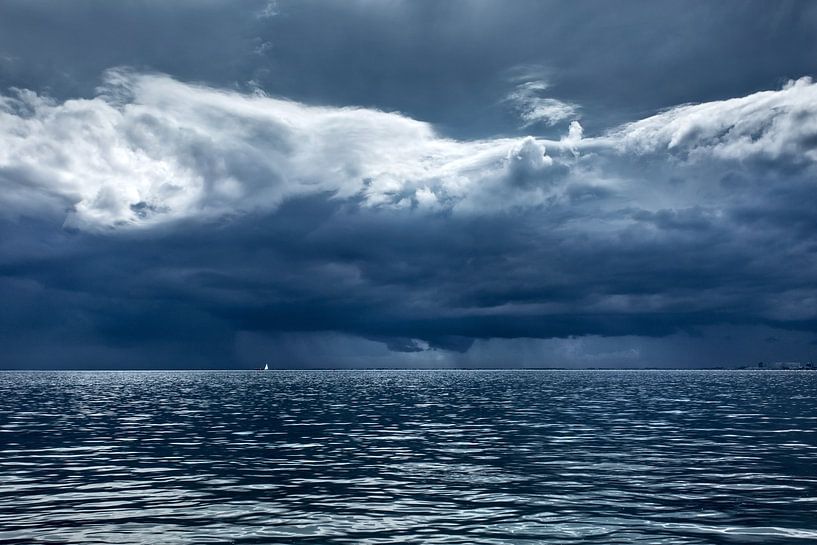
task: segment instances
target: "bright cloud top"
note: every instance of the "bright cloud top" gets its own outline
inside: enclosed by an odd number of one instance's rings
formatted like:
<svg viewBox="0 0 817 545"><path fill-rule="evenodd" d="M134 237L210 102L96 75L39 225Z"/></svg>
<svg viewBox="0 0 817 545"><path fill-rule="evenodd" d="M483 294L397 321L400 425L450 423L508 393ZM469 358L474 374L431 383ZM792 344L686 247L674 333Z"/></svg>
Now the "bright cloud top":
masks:
<svg viewBox="0 0 817 545"><path fill-rule="evenodd" d="M731 100L683 106L623 126L597 138L582 138L581 126L574 122L565 138L554 142L530 137L461 141L440 137L430 125L399 114L361 108L316 107L257 94L243 94L179 82L169 77L116 70L109 71L95 98L59 101L25 90L0 98L0 203L8 214L42 207L68 211L67 225L82 228L151 225L192 217L212 217L278 207L288 197L326 192L341 198L359 198L364 206L470 213L561 202L582 187L627 192L628 185L614 165L638 155L683 152L682 160L739 161L754 158L795 157L808 163L817 161L817 86L806 77L775 91L766 91Z"/></svg>
<svg viewBox="0 0 817 545"><path fill-rule="evenodd" d="M69 206L76 225L152 224L179 218L273 208L288 197L319 192L333 192L339 197L362 196L367 205L406 207L438 206L442 199L462 200L477 182L506 175L521 176L550 166L543 145L528 139L460 142L438 137L430 125L397 114L359 108L314 107L259 95L245 95L181 83L168 77L112 71L96 98L69 100L60 104L29 91L19 91L15 97L4 97L0 103L0 167L6 184L15 183L17 191L40 192L52 205Z"/></svg>
<svg viewBox="0 0 817 545"><path fill-rule="evenodd" d="M716 158L728 160L742 160L753 158L777 159L782 158L811 162L817 161L817 85L808 76L788 83L781 90L758 92L744 97L699 104L683 105L630 124L612 132L610 142L626 152L647 153L668 151L675 154L684 154L692 158Z"/></svg>

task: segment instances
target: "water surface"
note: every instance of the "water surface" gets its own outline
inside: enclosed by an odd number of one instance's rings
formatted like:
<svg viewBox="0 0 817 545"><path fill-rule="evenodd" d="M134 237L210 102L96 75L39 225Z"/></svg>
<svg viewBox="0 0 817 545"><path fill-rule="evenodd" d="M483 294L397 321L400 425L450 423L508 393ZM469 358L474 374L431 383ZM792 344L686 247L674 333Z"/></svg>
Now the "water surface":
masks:
<svg viewBox="0 0 817 545"><path fill-rule="evenodd" d="M0 372L0 543L164 544L225 543L318 544L444 543L449 544L623 543L817 543L817 372L510 371L274 371L266 372Z"/></svg>

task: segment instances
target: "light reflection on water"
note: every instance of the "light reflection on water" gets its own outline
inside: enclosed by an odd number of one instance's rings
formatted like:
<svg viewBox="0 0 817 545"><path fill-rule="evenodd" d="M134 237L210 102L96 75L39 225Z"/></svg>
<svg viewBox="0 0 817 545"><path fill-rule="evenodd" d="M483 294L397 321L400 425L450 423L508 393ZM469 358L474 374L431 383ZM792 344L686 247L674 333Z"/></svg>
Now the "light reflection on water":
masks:
<svg viewBox="0 0 817 545"><path fill-rule="evenodd" d="M817 372L415 371L264 372L110 372L0 373L0 543L274 543L278 544L389 543L533 544L538 543L817 543Z"/></svg>

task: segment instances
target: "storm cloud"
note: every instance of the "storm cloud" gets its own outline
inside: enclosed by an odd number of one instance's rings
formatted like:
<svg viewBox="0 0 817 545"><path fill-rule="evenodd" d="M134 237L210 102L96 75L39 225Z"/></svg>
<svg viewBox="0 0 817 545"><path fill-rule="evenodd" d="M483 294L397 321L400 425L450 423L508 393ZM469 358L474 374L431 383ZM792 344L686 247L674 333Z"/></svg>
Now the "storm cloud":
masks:
<svg viewBox="0 0 817 545"><path fill-rule="evenodd" d="M170 65L145 47L119 48L65 68L80 84L55 84L36 61L24 72L8 52L2 74L9 87L0 98L0 332L6 367L235 367L270 361L279 366L642 366L731 364L763 359L809 358L817 335L817 217L813 207L817 169L817 91L811 61L791 62L771 79L748 77L790 49L810 11L797 2L775 10L777 25L793 30L786 40L768 29L779 50L758 55L732 94L713 97L711 78L684 96L638 87L659 59L647 58L643 73L630 82L643 108L639 116L612 82L603 94L590 95L577 74L600 63L578 55L571 69L555 50L533 47L534 34L517 36L487 59L472 81L464 73L450 75L460 84L473 82L473 93L447 110L429 98L419 107L411 92L355 89L384 60L377 54L355 59L359 36L346 27L367 24L351 17L362 5L257 4L222 22L229 46L209 64ZM497 4L462 4L468 22L443 18L446 28L470 47L445 54L475 59L505 24L524 29L522 5L499 17ZM410 47L436 47L443 33L421 42L413 35L384 36L383 30L397 14L419 24L443 7L421 3L369 6L370 37L396 62ZM408 76L416 92L440 91L442 102L453 99L450 80L437 80L433 58L424 67L403 58L402 75L385 72L377 81L387 89ZM338 22L303 52L294 52L293 29L308 28L334 13ZM575 33L597 27L600 41L608 35L598 15L583 8L558 15L564 21L587 20ZM40 3L5 6L15 17L48 18ZM667 26L665 15L625 6L624 16ZM350 75L337 76L337 65L319 60L328 40ZM181 4L161 19L152 3L142 17L166 20L194 8ZM660 52L677 63L688 62L691 45ZM569 46L574 38L555 26L547 37ZM648 27L631 38L633 48L656 37ZM203 18L224 10L214 2L198 10ZM748 38L726 34L722 50ZM166 40L177 49L197 44L190 40ZM477 121L456 121L466 106ZM677 28L679 45L689 29L683 22ZM120 18L116 7L99 17ZM338 77L334 88L320 78Z"/></svg>

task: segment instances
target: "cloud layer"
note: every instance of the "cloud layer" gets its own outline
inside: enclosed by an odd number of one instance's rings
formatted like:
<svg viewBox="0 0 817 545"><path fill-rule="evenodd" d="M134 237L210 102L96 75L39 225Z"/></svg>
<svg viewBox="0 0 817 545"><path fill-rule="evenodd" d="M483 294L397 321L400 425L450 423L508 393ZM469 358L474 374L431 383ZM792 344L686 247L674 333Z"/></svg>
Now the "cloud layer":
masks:
<svg viewBox="0 0 817 545"><path fill-rule="evenodd" d="M462 142L439 137L430 125L396 114L361 108L313 107L260 94L248 95L181 83L166 76L139 74L122 70L109 71L95 98L57 102L24 89L2 98L0 116L1 143L0 162L7 183L41 194L24 200L70 207L69 225L86 228L150 225L179 219L272 210L287 198L329 192L340 198L360 197L367 206L450 208L470 199L486 185L511 183L522 187L552 167L553 160L545 154L544 142L510 139ZM14 191L8 191L7 198L16 198Z"/></svg>
<svg viewBox="0 0 817 545"><path fill-rule="evenodd" d="M24 89L0 99L0 168L7 191L3 193L6 214L38 206L70 209L67 225L89 229L154 225L169 221L271 211L288 198L328 193L339 199L357 199L361 206L475 213L545 206L565 210L582 209L581 201L595 201L594 208L631 207L653 211L726 204L734 197L727 180L737 181L759 163L767 170L750 172L751 177L791 177L809 171L817 160L817 87L809 77L789 82L781 89L723 101L680 106L585 139L577 121L559 141L528 137L464 141L440 137L431 125L400 114L362 108L315 107L258 94L244 94L183 83L166 76L111 69L94 98L57 101ZM686 182L684 187L661 186L670 169ZM650 170L638 175L632 169L647 162Z"/></svg>
<svg viewBox="0 0 817 545"><path fill-rule="evenodd" d="M486 364L501 358L502 346L520 339L564 339L563 344L538 345L542 355L582 363L639 362L659 353L632 340L669 336L687 341L724 328L745 328L775 339L792 331L805 347L817 328L817 216L812 207L817 156L817 85L807 77L740 98L681 106L589 136L574 122L558 140L529 137L466 140L443 137L430 124L399 114L358 107L317 107L282 99L185 83L166 76L121 69L109 71L94 97L58 100L24 89L0 98L0 290L4 295L4 339L22 361L42 361L50 345L61 346L72 364L161 354L164 364L183 354L208 367L249 358L248 352L276 347L288 358L303 362L297 339L329 333L330 345L369 354L368 365L384 346L408 365L423 361L409 354L436 353L447 363Z"/></svg>

